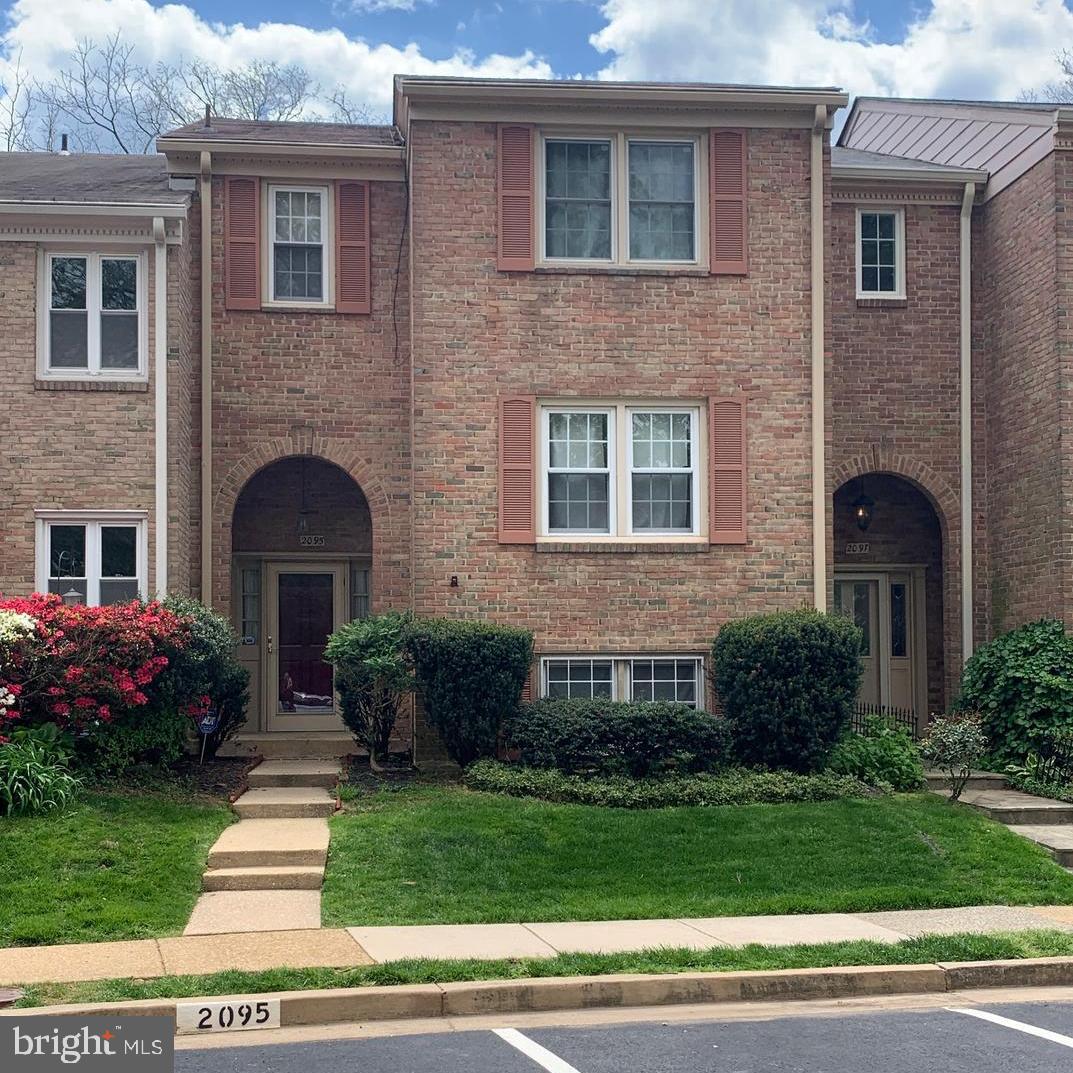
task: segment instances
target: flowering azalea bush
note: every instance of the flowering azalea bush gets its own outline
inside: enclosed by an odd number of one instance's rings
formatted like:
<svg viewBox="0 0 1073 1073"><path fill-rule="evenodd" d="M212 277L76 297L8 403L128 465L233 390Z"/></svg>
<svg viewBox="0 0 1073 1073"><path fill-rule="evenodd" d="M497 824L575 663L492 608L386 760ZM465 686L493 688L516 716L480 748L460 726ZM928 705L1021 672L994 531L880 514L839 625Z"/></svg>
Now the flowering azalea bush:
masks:
<svg viewBox="0 0 1073 1073"><path fill-rule="evenodd" d="M0 601L0 612L6 619L0 666L0 690L9 701L0 717L0 734L6 726L52 724L78 732L93 724L111 721L119 712L142 707L150 700L147 690L168 664L165 648L180 641L184 627L180 618L157 602L93 607L82 605L67 607L56 594L37 594Z"/></svg>

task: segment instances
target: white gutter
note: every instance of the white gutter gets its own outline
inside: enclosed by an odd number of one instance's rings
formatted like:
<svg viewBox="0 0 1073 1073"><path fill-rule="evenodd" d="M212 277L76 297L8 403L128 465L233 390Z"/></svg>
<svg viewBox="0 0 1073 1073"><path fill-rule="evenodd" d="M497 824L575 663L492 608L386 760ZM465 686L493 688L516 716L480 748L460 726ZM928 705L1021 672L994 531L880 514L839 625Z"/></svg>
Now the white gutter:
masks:
<svg viewBox="0 0 1073 1073"><path fill-rule="evenodd" d="M37 215L125 216L148 216L174 219L187 217L186 205L124 202L65 202L49 200L3 199L0 203L0 214L17 213Z"/></svg>
<svg viewBox="0 0 1073 1073"><path fill-rule="evenodd" d="M971 231L972 211L976 188L974 182L966 182L964 190L960 218L960 430L961 504L961 594L962 658L966 662L973 653L973 550L972 431L971 288Z"/></svg>
<svg viewBox="0 0 1073 1073"><path fill-rule="evenodd" d="M201 551L200 594L201 602L207 606L212 606L212 406L212 204L211 153L203 150L200 155L201 285L200 313L201 319L201 357L200 370L201 404L200 410L201 424Z"/></svg>
<svg viewBox="0 0 1073 1073"><path fill-rule="evenodd" d="M814 606L824 612L827 606L826 533L825 396L824 285L823 177L823 140L826 132L827 110L826 105L816 104L811 138L810 193L811 221L811 413L812 503Z"/></svg>
<svg viewBox="0 0 1073 1073"><path fill-rule="evenodd" d="M155 591L158 596L165 596L168 588L168 414L167 369L167 246L164 218L159 216L153 219L153 231L155 247L154 274L154 373L155 379L154 424L155 455L154 466L155 488L154 522L155 544Z"/></svg>

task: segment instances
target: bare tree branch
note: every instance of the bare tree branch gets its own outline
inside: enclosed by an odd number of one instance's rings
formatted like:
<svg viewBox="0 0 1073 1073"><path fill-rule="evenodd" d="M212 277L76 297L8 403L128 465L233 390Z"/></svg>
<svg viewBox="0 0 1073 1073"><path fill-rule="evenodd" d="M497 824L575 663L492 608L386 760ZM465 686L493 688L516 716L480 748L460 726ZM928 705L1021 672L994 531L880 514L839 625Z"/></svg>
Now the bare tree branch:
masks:
<svg viewBox="0 0 1073 1073"><path fill-rule="evenodd" d="M1024 102L1043 102L1057 104L1073 103L1073 51L1065 49L1055 53L1055 58L1062 71L1062 78L1049 82L1038 88L1023 91L1018 99Z"/></svg>
<svg viewBox="0 0 1073 1073"><path fill-rule="evenodd" d="M351 100L346 89L339 87L332 91L327 98L332 108L332 121L358 125L366 125L373 122L371 114L365 105L359 104Z"/></svg>

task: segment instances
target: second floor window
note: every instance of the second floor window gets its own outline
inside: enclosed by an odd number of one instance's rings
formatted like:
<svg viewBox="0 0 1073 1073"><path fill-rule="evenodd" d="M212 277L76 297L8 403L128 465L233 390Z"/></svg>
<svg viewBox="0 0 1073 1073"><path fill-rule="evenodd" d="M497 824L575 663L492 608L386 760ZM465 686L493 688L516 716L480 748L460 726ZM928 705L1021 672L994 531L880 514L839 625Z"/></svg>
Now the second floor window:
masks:
<svg viewBox="0 0 1073 1073"><path fill-rule="evenodd" d="M700 461L700 412L697 408L618 405L602 407L547 405L543 409L543 534L608 537L699 536Z"/></svg>
<svg viewBox="0 0 1073 1073"><path fill-rule="evenodd" d="M270 219L270 267L271 297L273 301L323 303L327 295L325 256L327 233L327 190L322 188L295 188L271 187L269 193Z"/></svg>
<svg viewBox="0 0 1073 1073"><path fill-rule="evenodd" d="M44 373L68 375L136 376L144 372L143 319L143 261L138 255L58 254L47 257L47 278L48 296Z"/></svg>
<svg viewBox="0 0 1073 1073"><path fill-rule="evenodd" d="M601 262L611 264L698 264L698 139L641 139L618 134L605 138L549 137L543 138L543 254L545 262Z"/></svg>
<svg viewBox="0 0 1073 1073"><path fill-rule="evenodd" d="M857 297L901 298L905 296L904 271L904 216L900 210L878 212L859 210L857 216Z"/></svg>

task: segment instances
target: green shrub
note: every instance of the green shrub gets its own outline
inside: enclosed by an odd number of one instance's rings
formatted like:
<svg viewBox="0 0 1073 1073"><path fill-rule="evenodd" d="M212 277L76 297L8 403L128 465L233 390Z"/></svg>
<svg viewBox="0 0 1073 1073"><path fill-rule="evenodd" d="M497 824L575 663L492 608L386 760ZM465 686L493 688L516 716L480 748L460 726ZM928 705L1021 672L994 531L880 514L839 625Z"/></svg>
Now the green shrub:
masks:
<svg viewBox="0 0 1073 1073"><path fill-rule="evenodd" d="M546 769L528 768L485 759L472 764L464 773L464 783L472 790L522 797L532 797L554 802L637 809L688 806L707 806L825 801L874 795L874 791L856 777L829 773L805 775L782 771L758 771L736 770L715 774L672 775L653 779L634 779L626 776L586 777Z"/></svg>
<svg viewBox="0 0 1073 1073"><path fill-rule="evenodd" d="M412 618L407 614L391 612L346 623L333 633L325 649L325 659L333 665L344 721L359 743L367 748L372 766L388 751L389 739L404 699L413 688L413 677L408 664L405 645Z"/></svg>
<svg viewBox="0 0 1073 1073"><path fill-rule="evenodd" d="M508 748L517 749L521 764L541 768L553 768L568 773L611 775L620 773L642 778L670 771L696 772L727 766L730 738L725 719L694 710L684 704L664 702L627 703L601 699L584 700L545 699L524 706L504 726L504 741Z"/></svg>
<svg viewBox="0 0 1073 1073"><path fill-rule="evenodd" d="M191 730L190 719L172 705L153 703L143 708L122 710L110 720L87 725L84 735L77 739L78 764L99 775L118 775L137 763L161 767L172 765L185 753Z"/></svg>
<svg viewBox="0 0 1073 1073"><path fill-rule="evenodd" d="M936 719L930 725L928 735L921 744L921 753L925 760L947 776L952 801L958 800L974 766L978 765L988 749L988 740L983 730L981 721L977 713L961 713L953 716Z"/></svg>
<svg viewBox="0 0 1073 1073"><path fill-rule="evenodd" d="M1017 628L978 648L964 668L957 709L978 711L995 758L1001 762L1016 762L1044 746L1047 733L1054 730L1073 730L1073 639L1059 620L1041 620Z"/></svg>
<svg viewBox="0 0 1073 1073"><path fill-rule="evenodd" d="M909 792L921 789L925 780L919 750L906 729L894 726L887 720L874 716L865 721L864 733L849 732L838 742L828 759L826 770L838 774L852 775L873 786L887 786L896 791Z"/></svg>
<svg viewBox="0 0 1073 1073"><path fill-rule="evenodd" d="M468 620L428 619L415 622L409 632L407 645L427 720L438 731L451 759L464 766L478 758L495 755L501 723L515 711L532 662L533 642L531 633L527 630Z"/></svg>
<svg viewBox="0 0 1073 1073"><path fill-rule="evenodd" d="M846 618L803 609L748 617L723 626L712 646L712 682L730 724L737 755L743 764L810 772L820 769L849 724L861 674L860 659L861 631Z"/></svg>
<svg viewBox="0 0 1073 1073"><path fill-rule="evenodd" d="M79 779L68 770L66 757L58 750L55 742L47 740L36 731L23 730L17 738L0 745L0 815L30 814L66 808L72 802L81 786Z"/></svg>

